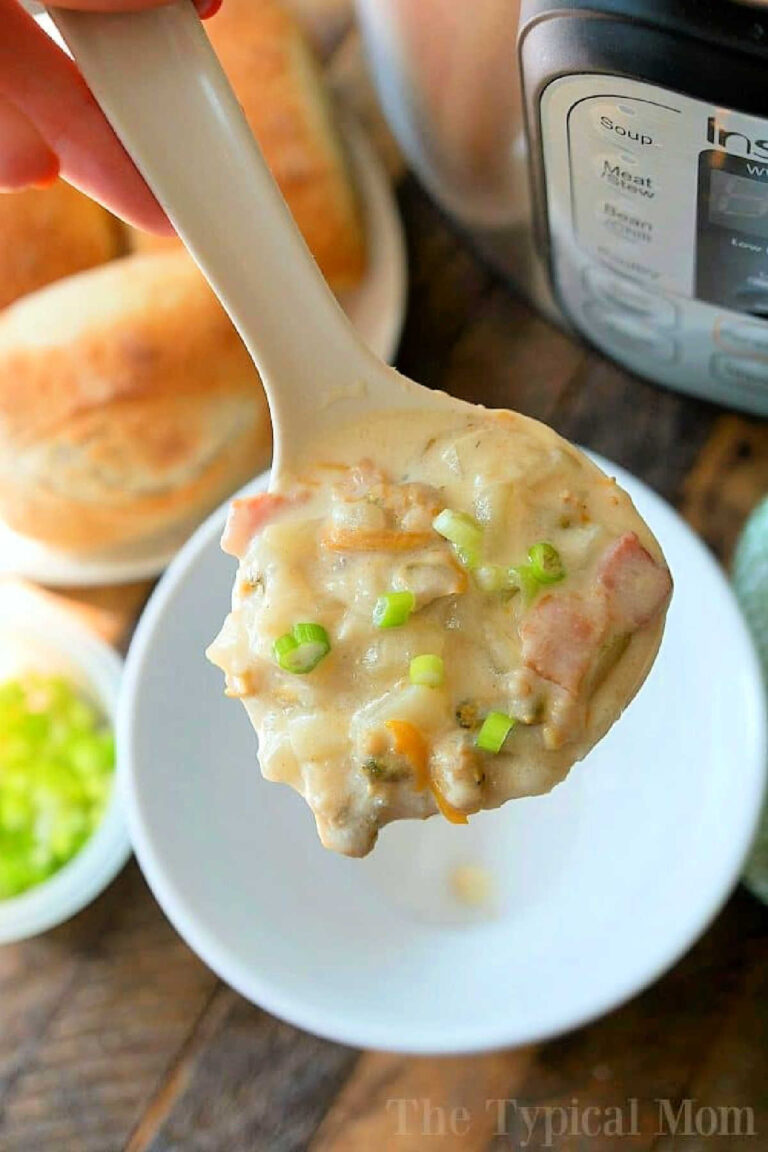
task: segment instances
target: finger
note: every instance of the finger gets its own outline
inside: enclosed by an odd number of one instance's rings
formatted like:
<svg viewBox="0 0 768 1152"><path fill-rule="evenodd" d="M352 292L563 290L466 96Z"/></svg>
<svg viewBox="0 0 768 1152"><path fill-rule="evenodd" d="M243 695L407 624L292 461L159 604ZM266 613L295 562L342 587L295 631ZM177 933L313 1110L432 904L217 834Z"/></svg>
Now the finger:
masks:
<svg viewBox="0 0 768 1152"><path fill-rule="evenodd" d="M161 6L172 0L55 0L54 6L63 8L87 11L111 12L124 11L140 11ZM222 0L193 0L201 18L207 18L214 14L221 6Z"/></svg>
<svg viewBox="0 0 768 1152"><path fill-rule="evenodd" d="M50 149L59 159L61 174L69 181L128 221L148 230L162 234L173 234L172 226L110 127L74 64L14 0L0 0L0 95L18 108L35 127Z"/></svg>
<svg viewBox="0 0 768 1152"><path fill-rule="evenodd" d="M18 191L32 186L43 187L53 182L59 173L58 159L32 122L11 102L0 97L0 192Z"/></svg>

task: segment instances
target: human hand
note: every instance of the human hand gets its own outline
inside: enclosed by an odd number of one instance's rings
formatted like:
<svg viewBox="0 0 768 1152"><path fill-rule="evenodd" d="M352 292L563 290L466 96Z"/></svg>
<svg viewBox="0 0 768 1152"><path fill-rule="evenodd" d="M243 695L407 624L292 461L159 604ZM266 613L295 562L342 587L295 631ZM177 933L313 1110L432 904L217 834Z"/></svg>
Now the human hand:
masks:
<svg viewBox="0 0 768 1152"><path fill-rule="evenodd" d="M15 191L30 187L45 187L60 175L134 225L162 234L172 234L172 226L112 130L72 60L49 38L17 0L0 0L0 191ZM134 11L161 6L169 0L56 0L58 7L101 12ZM221 5L221 0L194 0L202 19L214 14Z"/></svg>

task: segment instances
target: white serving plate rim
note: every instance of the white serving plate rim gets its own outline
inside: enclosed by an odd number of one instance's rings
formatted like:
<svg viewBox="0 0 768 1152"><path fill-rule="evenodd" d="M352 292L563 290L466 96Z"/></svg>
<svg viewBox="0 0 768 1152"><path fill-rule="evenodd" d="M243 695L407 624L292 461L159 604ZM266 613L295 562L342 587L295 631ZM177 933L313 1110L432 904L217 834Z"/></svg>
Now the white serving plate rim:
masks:
<svg viewBox="0 0 768 1152"><path fill-rule="evenodd" d="M160 851L145 828L141 801L131 784L132 733L130 707L155 630L176 591L176 583L203 552L217 542L224 524L225 508L213 513L176 557L152 597L139 624L127 662L121 706L118 715L119 775L133 847L149 884L175 928L210 967L240 994L290 1023L328 1039L353 1046L419 1054L478 1052L543 1041L590 1022L635 996L675 964L705 930L724 905L737 881L747 852L756 831L765 784L768 722L759 664L749 632L740 615L726 578L704 545L674 510L644 483L596 453L587 453L624 487L628 476L636 492L664 507L697 550L700 562L711 568L720 581L725 598L733 607L733 627L750 680L757 735L749 764L742 764L743 812L740 834L731 838L724 856L718 884L698 893L676 935L650 946L641 966L568 1015L547 1020L544 1006L541 1026L527 1032L518 1031L501 1012L498 1026L454 1026L447 1008L444 1026L406 1032L402 1019L376 1025L328 1011L291 994L289 976L280 981L266 979L232 955L191 908L163 864ZM257 491L269 481L266 472L242 491Z"/></svg>

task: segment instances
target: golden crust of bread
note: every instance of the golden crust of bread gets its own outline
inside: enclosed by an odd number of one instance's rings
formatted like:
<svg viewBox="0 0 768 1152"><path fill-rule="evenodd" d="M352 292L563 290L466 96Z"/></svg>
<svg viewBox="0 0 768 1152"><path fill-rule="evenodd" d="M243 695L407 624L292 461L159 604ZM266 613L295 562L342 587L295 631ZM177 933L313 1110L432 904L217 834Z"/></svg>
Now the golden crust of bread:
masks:
<svg viewBox="0 0 768 1152"><path fill-rule="evenodd" d="M251 128L312 253L331 287L338 293L357 284L365 271L365 235L360 211L317 62L295 18L274 0L227 0L218 14L205 24L212 43L240 101ZM170 241L136 232L132 243L138 252L164 249Z"/></svg>
<svg viewBox="0 0 768 1152"><path fill-rule="evenodd" d="M71 551L94 552L152 537L194 522L269 462L270 432L266 402L257 372L232 325L185 252L129 256L49 286L7 309L0 317L0 515L17 531Z"/></svg>
<svg viewBox="0 0 768 1152"><path fill-rule="evenodd" d="M125 243L122 226L106 209L60 179L48 188L27 190L10 194L0 194L0 309L49 283L113 259L123 250Z"/></svg>

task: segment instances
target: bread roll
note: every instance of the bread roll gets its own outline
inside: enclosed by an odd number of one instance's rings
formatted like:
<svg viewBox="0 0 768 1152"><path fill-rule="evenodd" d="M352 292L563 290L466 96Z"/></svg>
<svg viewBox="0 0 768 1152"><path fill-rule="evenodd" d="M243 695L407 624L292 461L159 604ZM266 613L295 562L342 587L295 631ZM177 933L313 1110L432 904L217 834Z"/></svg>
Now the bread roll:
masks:
<svg viewBox="0 0 768 1152"><path fill-rule="evenodd" d="M129 256L54 284L15 304L0 315L0 516L17 531L70 551L91 554L194 524L211 508L268 463L270 431L265 397L256 371L232 325L185 252Z"/></svg>
<svg viewBox="0 0 768 1152"><path fill-rule="evenodd" d="M218 14L205 24L212 43L240 101L251 128L308 245L331 287L338 293L358 283L365 269L365 240L361 216L347 168L346 158L332 118L332 109L314 56L296 20L274 0L227 0ZM167 248L169 240L135 232L133 243L137 252Z"/></svg>
<svg viewBox="0 0 768 1152"><path fill-rule="evenodd" d="M107 210L60 179L47 189L31 189L11 194L0 194L0 309L27 294L54 281L113 259L124 250L125 241L120 224Z"/></svg>

